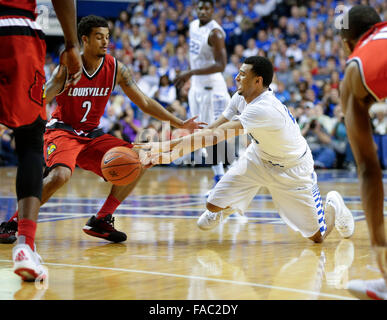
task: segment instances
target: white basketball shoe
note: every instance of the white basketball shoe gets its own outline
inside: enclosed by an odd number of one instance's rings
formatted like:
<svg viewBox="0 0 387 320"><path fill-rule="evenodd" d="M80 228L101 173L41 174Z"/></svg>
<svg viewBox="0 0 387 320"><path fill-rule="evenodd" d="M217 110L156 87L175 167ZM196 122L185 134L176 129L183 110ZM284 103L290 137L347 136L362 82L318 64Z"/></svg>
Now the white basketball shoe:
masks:
<svg viewBox="0 0 387 320"><path fill-rule="evenodd" d="M326 197L326 208L331 205L335 210L335 226L340 235L344 238L348 238L352 236L354 232L355 226L354 220L353 216L351 212L346 206L342 197L337 191L329 191Z"/></svg>
<svg viewBox="0 0 387 320"><path fill-rule="evenodd" d="M360 299L365 300L387 300L387 287L384 278L373 280L352 280L348 282L347 289L355 296Z"/></svg>
<svg viewBox="0 0 387 320"><path fill-rule="evenodd" d="M229 216L235 212L235 210L230 208L226 209L225 209L218 212L212 212L208 210L205 211L199 218L197 222L198 227L202 230L209 230L214 228L217 226Z"/></svg>
<svg viewBox="0 0 387 320"><path fill-rule="evenodd" d="M38 281L47 279L48 273L47 268L42 265L42 258L38 255L36 251L32 251L29 245L25 244L17 244L13 249L14 273L18 275L25 281Z"/></svg>

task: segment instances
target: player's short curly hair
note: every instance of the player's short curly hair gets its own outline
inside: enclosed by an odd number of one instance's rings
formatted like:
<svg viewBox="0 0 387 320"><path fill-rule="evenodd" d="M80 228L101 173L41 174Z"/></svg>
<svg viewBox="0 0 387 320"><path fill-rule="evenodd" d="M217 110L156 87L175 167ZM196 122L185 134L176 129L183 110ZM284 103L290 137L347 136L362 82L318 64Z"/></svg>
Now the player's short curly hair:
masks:
<svg viewBox="0 0 387 320"><path fill-rule="evenodd" d="M348 25L345 29L344 27L340 29L340 33L342 38L350 40L357 40L373 26L377 23L381 22L381 18L374 8L364 5L356 5L351 8L347 14L348 21Z"/></svg>
<svg viewBox="0 0 387 320"><path fill-rule="evenodd" d="M243 62L244 64L248 64L252 65L252 71L255 75L260 76L263 78L263 85L268 88L272 81L273 77L274 69L273 71L273 66L270 60L264 57L260 56L251 56L246 58Z"/></svg>
<svg viewBox="0 0 387 320"><path fill-rule="evenodd" d="M198 0L197 3L198 5L200 1L201 2L206 3L206 2L210 4L211 4L211 5L214 9L214 1L212 0Z"/></svg>
<svg viewBox="0 0 387 320"><path fill-rule="evenodd" d="M108 24L107 20L101 17L93 15L89 15L84 17L83 17L78 24L78 35L79 39L81 39L83 35L88 36L89 36L92 31L93 28L104 27L108 28Z"/></svg>

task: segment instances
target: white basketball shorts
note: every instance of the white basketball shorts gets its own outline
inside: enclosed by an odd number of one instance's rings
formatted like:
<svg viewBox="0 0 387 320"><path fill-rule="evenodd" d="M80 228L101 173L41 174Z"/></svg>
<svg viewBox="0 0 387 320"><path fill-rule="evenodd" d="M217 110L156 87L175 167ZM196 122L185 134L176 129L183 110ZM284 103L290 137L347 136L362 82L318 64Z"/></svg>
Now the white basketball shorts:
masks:
<svg viewBox="0 0 387 320"><path fill-rule="evenodd" d="M259 158L251 144L246 151L232 166L217 184L210 194L207 201L212 204L222 208L230 207L243 214L250 204L254 197L262 187L268 188L280 216L285 223L294 230L300 232L304 237L308 238L316 234L318 230L324 234L326 226L322 202L317 182L317 176L314 170L314 162L309 148L304 156L300 159L298 164L289 168L271 164Z"/></svg>

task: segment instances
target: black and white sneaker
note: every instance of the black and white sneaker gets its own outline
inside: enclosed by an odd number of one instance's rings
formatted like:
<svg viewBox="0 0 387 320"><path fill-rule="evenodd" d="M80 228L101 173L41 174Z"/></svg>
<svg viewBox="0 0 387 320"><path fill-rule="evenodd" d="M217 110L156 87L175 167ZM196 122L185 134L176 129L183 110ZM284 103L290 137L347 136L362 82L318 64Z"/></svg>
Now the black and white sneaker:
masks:
<svg viewBox="0 0 387 320"><path fill-rule="evenodd" d="M16 221L11 220L11 221L1 223L0 228L0 243L9 244L11 244L15 242L17 238L16 235L17 230L18 232L18 225Z"/></svg>
<svg viewBox="0 0 387 320"><path fill-rule="evenodd" d="M105 239L109 241L116 242L116 243L126 241L127 237L125 233L118 231L114 228L114 219L110 213L106 217L98 219L96 216L92 216L85 225L82 230L88 235L96 237Z"/></svg>

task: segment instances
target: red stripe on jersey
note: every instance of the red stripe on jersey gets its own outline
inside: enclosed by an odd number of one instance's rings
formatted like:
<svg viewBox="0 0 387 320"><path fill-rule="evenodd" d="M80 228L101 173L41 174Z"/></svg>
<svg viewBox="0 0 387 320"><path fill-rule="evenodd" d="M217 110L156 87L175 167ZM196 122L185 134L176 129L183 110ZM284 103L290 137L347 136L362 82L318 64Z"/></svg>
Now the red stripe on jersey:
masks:
<svg viewBox="0 0 387 320"><path fill-rule="evenodd" d="M117 67L116 59L110 55L106 54L102 60L101 64L94 74L90 75L83 68L83 73L78 83L74 86L70 86L66 90L56 97L58 105L51 118L55 118L69 125L76 130L81 130L85 132L91 131L99 125L100 119L104 113L105 108L115 84L116 67Z"/></svg>
<svg viewBox="0 0 387 320"><path fill-rule="evenodd" d="M387 54L385 53L387 46L387 22L382 22L373 26L358 42L354 50L350 56L347 63L354 60L358 63L361 72L363 83L369 92L373 95L376 100L381 100L387 97Z"/></svg>

